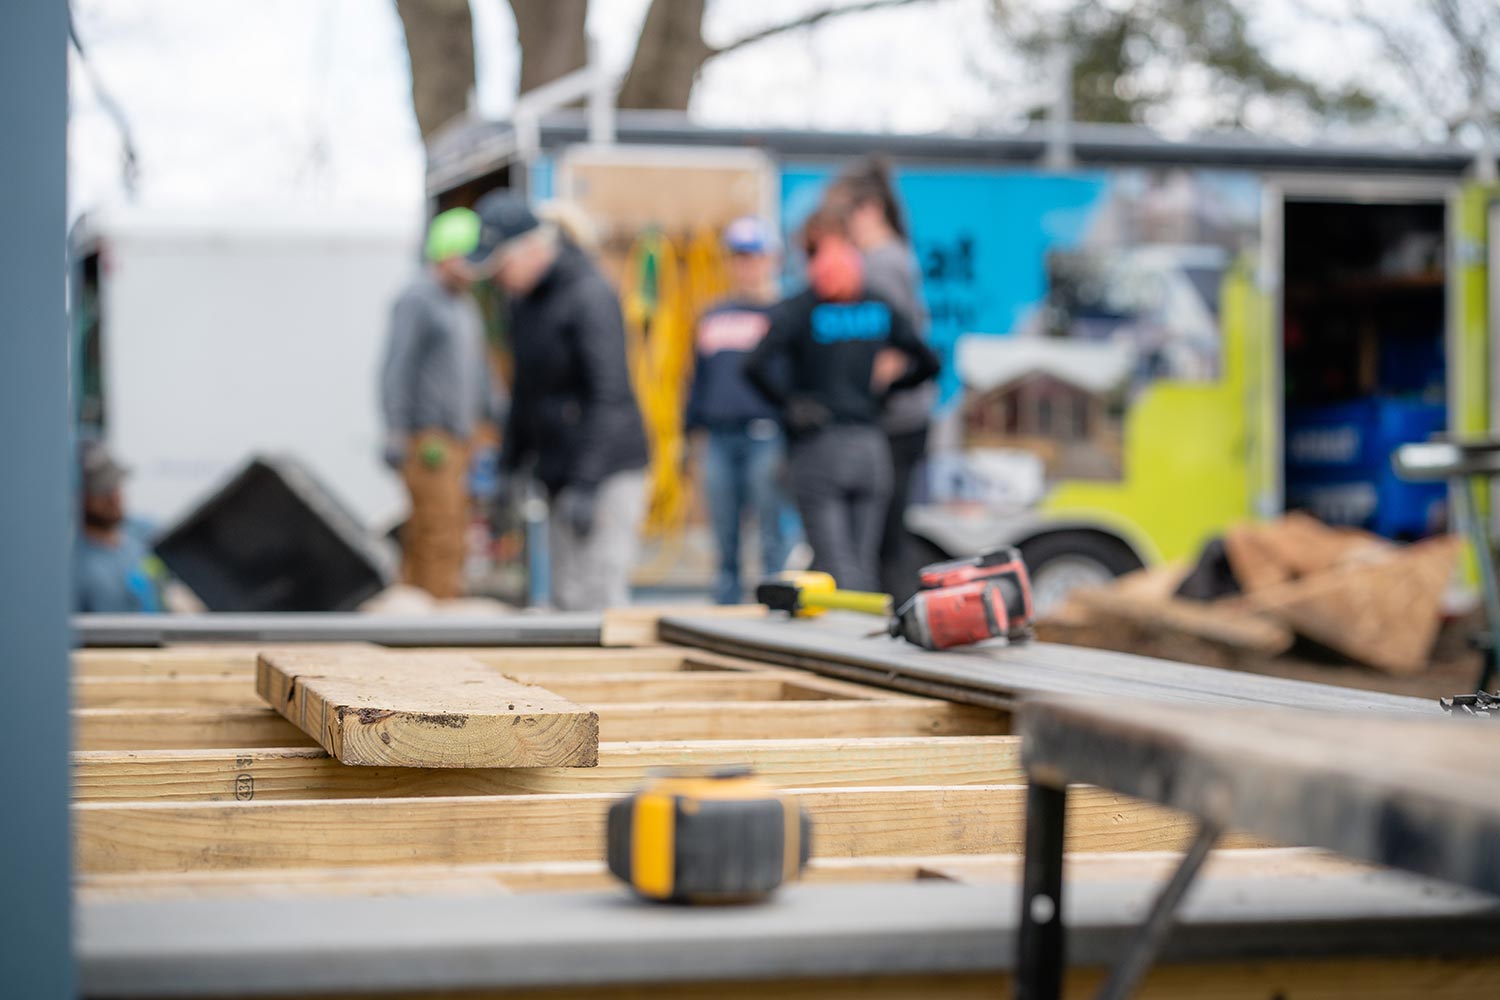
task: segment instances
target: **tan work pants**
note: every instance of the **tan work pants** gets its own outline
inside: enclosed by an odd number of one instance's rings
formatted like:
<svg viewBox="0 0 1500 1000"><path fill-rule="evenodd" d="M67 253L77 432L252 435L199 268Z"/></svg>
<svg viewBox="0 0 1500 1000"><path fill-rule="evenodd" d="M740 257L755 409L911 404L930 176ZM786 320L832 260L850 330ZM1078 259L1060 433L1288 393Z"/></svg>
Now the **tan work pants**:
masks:
<svg viewBox="0 0 1500 1000"><path fill-rule="evenodd" d="M465 534L470 512L467 484L469 444L437 429L414 434L400 470L410 496L410 515L401 532L402 582L422 588L438 599L459 597L463 590L463 567L465 555Z"/></svg>

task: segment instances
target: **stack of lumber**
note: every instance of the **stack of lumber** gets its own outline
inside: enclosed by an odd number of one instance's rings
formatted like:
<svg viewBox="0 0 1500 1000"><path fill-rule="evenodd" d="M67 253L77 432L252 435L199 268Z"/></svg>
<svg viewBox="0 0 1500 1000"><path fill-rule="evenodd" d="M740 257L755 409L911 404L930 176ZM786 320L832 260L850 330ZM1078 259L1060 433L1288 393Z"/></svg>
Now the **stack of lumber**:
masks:
<svg viewBox="0 0 1500 1000"><path fill-rule="evenodd" d="M1449 535L1402 546L1360 531L1332 528L1305 514L1293 513L1273 522L1241 524L1231 528L1196 567L1168 566L1130 573L1109 586L1078 591L1040 625L1043 636L1056 641L1135 652L1219 666L1233 666L1286 653L1299 636L1371 668L1400 676L1424 670L1442 621L1443 595L1455 568L1461 542ZM1222 560L1217 569L1224 582L1212 600L1196 600L1181 595L1190 573L1203 574L1210 559Z"/></svg>

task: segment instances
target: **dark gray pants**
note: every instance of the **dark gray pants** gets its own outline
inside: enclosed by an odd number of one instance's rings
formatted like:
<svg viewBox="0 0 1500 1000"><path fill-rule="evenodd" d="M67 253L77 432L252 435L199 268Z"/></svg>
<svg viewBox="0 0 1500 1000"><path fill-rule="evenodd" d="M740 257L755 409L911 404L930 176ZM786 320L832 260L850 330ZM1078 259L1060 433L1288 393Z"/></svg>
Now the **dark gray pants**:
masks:
<svg viewBox="0 0 1500 1000"><path fill-rule="evenodd" d="M813 552L812 568L832 574L840 588L858 590L878 589L878 559L881 536L892 485L891 453L883 432L876 427L833 425L792 444L789 455L790 486L803 521L805 534Z"/></svg>

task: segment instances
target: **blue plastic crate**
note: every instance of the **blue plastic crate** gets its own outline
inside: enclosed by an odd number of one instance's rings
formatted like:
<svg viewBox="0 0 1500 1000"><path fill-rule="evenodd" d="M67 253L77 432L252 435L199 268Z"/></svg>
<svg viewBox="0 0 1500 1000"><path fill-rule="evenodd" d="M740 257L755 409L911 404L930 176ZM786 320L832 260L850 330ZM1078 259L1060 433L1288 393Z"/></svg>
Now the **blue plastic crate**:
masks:
<svg viewBox="0 0 1500 1000"><path fill-rule="evenodd" d="M1446 426L1446 407L1408 399L1375 399L1288 410L1286 430L1286 499L1289 507L1305 508L1329 523L1361 527L1391 538L1408 538L1427 534L1442 521L1446 490L1443 484L1408 483L1397 478L1391 468L1390 455L1400 444L1425 440Z"/></svg>
<svg viewBox="0 0 1500 1000"><path fill-rule="evenodd" d="M1286 424L1286 462L1289 478L1334 475L1373 478L1388 466L1391 453L1401 444L1425 440L1446 427L1446 406L1403 399L1374 398L1339 404L1288 409Z"/></svg>

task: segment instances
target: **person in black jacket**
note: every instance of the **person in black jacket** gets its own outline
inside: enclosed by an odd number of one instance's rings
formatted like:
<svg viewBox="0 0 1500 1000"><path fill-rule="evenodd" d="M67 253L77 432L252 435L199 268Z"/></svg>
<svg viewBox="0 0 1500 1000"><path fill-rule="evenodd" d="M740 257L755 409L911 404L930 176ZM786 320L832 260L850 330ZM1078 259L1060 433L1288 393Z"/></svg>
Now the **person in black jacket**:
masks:
<svg viewBox="0 0 1500 1000"><path fill-rule="evenodd" d="M815 219L808 229L810 288L778 305L765 338L746 360L746 375L768 399L779 405L790 441L789 479L814 556L813 568L831 573L841 588L871 590L878 588L878 551L892 484L891 453L879 425L885 394L927 381L939 373L940 361L918 336L909 318L886 299L866 289L859 252L825 219ZM905 371L882 384L875 358L891 347L903 352L911 362Z"/></svg>
<svg viewBox="0 0 1500 1000"><path fill-rule="evenodd" d="M622 315L614 292L588 256L550 225L540 224L520 196L500 190L481 197L475 208L481 219L480 244L471 258L481 274L492 274L510 298L510 325L515 364L510 419L503 438L501 461L503 475L529 468L547 491L551 504L549 540L554 604L562 610L595 610L629 603L629 577L637 556L639 523L644 509L647 449L641 418L629 377Z"/></svg>

